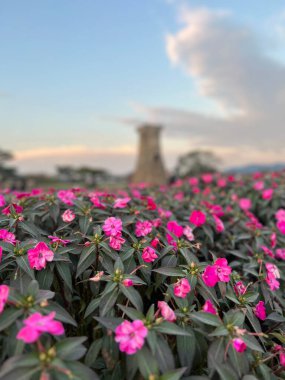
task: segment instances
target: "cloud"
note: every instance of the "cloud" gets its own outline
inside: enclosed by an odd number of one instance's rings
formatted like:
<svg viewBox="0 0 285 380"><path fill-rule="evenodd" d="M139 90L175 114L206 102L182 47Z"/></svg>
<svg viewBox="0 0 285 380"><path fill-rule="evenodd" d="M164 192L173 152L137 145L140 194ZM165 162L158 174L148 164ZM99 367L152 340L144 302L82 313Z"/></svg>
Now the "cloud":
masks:
<svg viewBox="0 0 285 380"><path fill-rule="evenodd" d="M209 98L216 106L216 112L211 114L198 112L189 105L188 109L182 110L165 107L149 107L140 105L140 110L149 120L164 124L171 135L176 136L189 136L189 140L197 147L209 146L213 149L223 146L229 148L236 154L241 153L248 156L248 160L257 161L263 156L263 161L267 162L277 158L277 149L281 160L285 155L284 145L285 137L285 65L277 62L267 54L260 38L253 30L246 26L237 23L232 14L224 10L214 11L207 8L185 9L181 15L181 26L178 32L166 35L166 48L167 54L173 66L181 69L194 80L197 87L197 96Z"/></svg>

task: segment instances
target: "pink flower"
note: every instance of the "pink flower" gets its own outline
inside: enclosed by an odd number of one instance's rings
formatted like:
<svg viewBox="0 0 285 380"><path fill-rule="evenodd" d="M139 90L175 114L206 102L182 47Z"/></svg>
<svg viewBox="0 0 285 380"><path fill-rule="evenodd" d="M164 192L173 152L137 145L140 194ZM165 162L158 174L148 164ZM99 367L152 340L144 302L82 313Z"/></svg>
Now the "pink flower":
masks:
<svg viewBox="0 0 285 380"><path fill-rule="evenodd" d="M2 240L6 242L14 245L16 242L16 238L14 234L4 229L0 229L0 240Z"/></svg>
<svg viewBox="0 0 285 380"><path fill-rule="evenodd" d="M191 241L195 240L195 239L192 228L188 226L187 226L183 229L183 233L189 241Z"/></svg>
<svg viewBox="0 0 285 380"><path fill-rule="evenodd" d="M57 194L58 198L64 203L70 206L74 204L73 200L77 198L76 197L72 190L59 190Z"/></svg>
<svg viewBox="0 0 285 380"><path fill-rule="evenodd" d="M279 259L285 260L285 249L279 248L280 249L276 249L276 258L281 258Z"/></svg>
<svg viewBox="0 0 285 380"><path fill-rule="evenodd" d="M261 320L265 320L266 318L266 309L264 305L264 302L263 301L259 301L255 308L254 307L254 312L256 316L257 317Z"/></svg>
<svg viewBox="0 0 285 380"><path fill-rule="evenodd" d="M156 237L150 242L152 243L150 243L153 248L157 248L157 247L160 242L158 238Z"/></svg>
<svg viewBox="0 0 285 380"><path fill-rule="evenodd" d="M18 205L14 203L12 203L2 210L2 214L7 215L7 216L11 215L11 207L13 207L16 214L20 214L23 210L23 207Z"/></svg>
<svg viewBox="0 0 285 380"><path fill-rule="evenodd" d="M204 312L212 314L217 314L217 310L216 309L212 303L211 300L208 299L203 306L203 308L202 308Z"/></svg>
<svg viewBox="0 0 285 380"><path fill-rule="evenodd" d="M0 245L0 263L1 263L3 255L3 249Z"/></svg>
<svg viewBox="0 0 285 380"><path fill-rule="evenodd" d="M122 283L125 287L129 287L133 286L133 281L130 279L124 279L122 282Z"/></svg>
<svg viewBox="0 0 285 380"><path fill-rule="evenodd" d="M266 263L265 265L267 272L268 272L273 274L275 278L280 278L280 274L279 270L275 264L270 263Z"/></svg>
<svg viewBox="0 0 285 380"><path fill-rule="evenodd" d="M216 232L220 233L224 231L225 228L223 223L221 219L218 216L214 215L213 216L215 222L216 228Z"/></svg>
<svg viewBox="0 0 285 380"><path fill-rule="evenodd" d="M6 203L5 197L1 194L0 195L0 207L3 207Z"/></svg>
<svg viewBox="0 0 285 380"><path fill-rule="evenodd" d="M285 209L279 209L275 214L275 219L276 217L277 221L285 221Z"/></svg>
<svg viewBox="0 0 285 380"><path fill-rule="evenodd" d="M36 248L30 249L28 251L28 258L30 266L33 269L40 270L46 267L46 263L52 261L54 257L54 253L49 248L46 243L42 242L40 242L34 247Z"/></svg>
<svg viewBox="0 0 285 380"><path fill-rule="evenodd" d="M199 179L196 177L190 177L188 181L191 186L197 186L199 182Z"/></svg>
<svg viewBox="0 0 285 380"><path fill-rule="evenodd" d="M167 230L170 232L178 238L180 238L183 234L183 227L179 225L176 221L169 221L167 224ZM176 248L177 244L173 236L169 234L166 235L166 236L168 244L172 245Z"/></svg>
<svg viewBox="0 0 285 380"><path fill-rule="evenodd" d="M3 312L4 308L5 305L8 299L9 295L9 287L6 285L0 285L0 315Z"/></svg>
<svg viewBox="0 0 285 380"><path fill-rule="evenodd" d="M148 235L152 231L152 227L153 227L151 222L147 221L138 221L136 222L135 233L137 237L139 237Z"/></svg>
<svg viewBox="0 0 285 380"><path fill-rule="evenodd" d="M281 351L279 355L280 365L283 367L285 367L285 352L283 351L282 352Z"/></svg>
<svg viewBox="0 0 285 380"><path fill-rule="evenodd" d="M240 353L244 352L246 350L247 346L243 340L239 338L234 338L232 341L233 346L236 351Z"/></svg>
<svg viewBox="0 0 285 380"><path fill-rule="evenodd" d="M76 217L74 212L72 210L68 209L61 215L62 220L67 223L68 223L72 222L75 218Z"/></svg>
<svg viewBox="0 0 285 380"><path fill-rule="evenodd" d="M189 218L190 223L191 223L198 227L202 226L206 221L206 215L201 211L197 210L193 210Z"/></svg>
<svg viewBox="0 0 285 380"><path fill-rule="evenodd" d="M213 175L210 173L206 173L202 175L201 176L201 177L204 183L208 184L212 182L213 180Z"/></svg>
<svg viewBox="0 0 285 380"><path fill-rule="evenodd" d="M254 183L253 188L256 190L263 190L264 186L264 182L262 181L258 181Z"/></svg>
<svg viewBox="0 0 285 380"><path fill-rule="evenodd" d="M178 280L177 283L174 284L174 295L177 297L181 298L185 298L190 291L191 291L191 287L187 279L185 278Z"/></svg>
<svg viewBox="0 0 285 380"><path fill-rule="evenodd" d="M43 316L40 312L36 312L23 321L25 326L21 328L17 335L17 339L22 340L26 343L33 343L38 340L41 335L46 332L55 335L60 335L64 334L64 328L61 322L53 320L55 316L56 312L52 312L46 316Z"/></svg>
<svg viewBox="0 0 285 380"><path fill-rule="evenodd" d="M270 289L273 291L277 289L279 289L280 284L278 280L276 279L280 278L280 274L278 269L277 266L271 263L267 263L265 264L267 272L266 281Z"/></svg>
<svg viewBox="0 0 285 380"><path fill-rule="evenodd" d="M234 286L234 290L237 296L238 296L242 295L246 293L246 287L243 283L242 281L238 281Z"/></svg>
<svg viewBox="0 0 285 380"><path fill-rule="evenodd" d="M116 199L114 204L113 207L116 208L125 208L130 201L131 199L130 197L127 197L123 198L118 198Z"/></svg>
<svg viewBox="0 0 285 380"><path fill-rule="evenodd" d="M267 247L265 246L261 246L261 248L265 254L266 255L271 256L269 257L274 257L274 255L272 251Z"/></svg>
<svg viewBox="0 0 285 380"><path fill-rule="evenodd" d="M276 224L277 227L282 234L285 234L285 220L278 220Z"/></svg>
<svg viewBox="0 0 285 380"><path fill-rule="evenodd" d="M148 333L148 331L141 320L136 320L132 322L126 321L122 322L119 326L116 327L115 332L115 340L119 345L120 352L124 352L129 355L135 354L139 350L143 347L145 339Z"/></svg>
<svg viewBox="0 0 285 380"><path fill-rule="evenodd" d="M116 236L119 234L121 234L122 228L122 221L120 218L110 217L106 219L102 228L106 236Z"/></svg>
<svg viewBox="0 0 285 380"><path fill-rule="evenodd" d="M66 244L70 243L70 240L65 240L60 238L56 236L51 235L47 237L51 240L51 243L57 243L61 245L66 246Z"/></svg>
<svg viewBox="0 0 285 380"><path fill-rule="evenodd" d="M273 195L273 189L266 189L264 190L263 190L262 194L262 198L265 200L271 200L271 199Z"/></svg>
<svg viewBox="0 0 285 380"><path fill-rule="evenodd" d="M119 233L115 236L112 236L111 234L109 241L109 246L115 250L119 251L120 249L121 251L121 246L125 243L125 239L123 238L122 237L121 233Z"/></svg>
<svg viewBox="0 0 285 380"><path fill-rule="evenodd" d="M275 248L277 243L277 236L275 232L271 234L270 237L270 244L271 248Z"/></svg>
<svg viewBox="0 0 285 380"><path fill-rule="evenodd" d="M158 256L155 252L155 250L151 247L146 247L143 249L142 258L143 260L148 263L155 261L155 260Z"/></svg>
<svg viewBox="0 0 285 380"><path fill-rule="evenodd" d="M221 281L222 282L229 282L230 280L230 276L232 269L227 265L228 263L226 259L224 258L220 258L215 261L215 262L213 266L207 266L202 276L204 282L207 286L211 287L215 286L217 282Z"/></svg>
<svg viewBox="0 0 285 380"><path fill-rule="evenodd" d="M95 276L94 276L90 278L89 277L89 281L95 282L99 282L104 274L104 271L98 271Z"/></svg>
<svg viewBox="0 0 285 380"><path fill-rule="evenodd" d="M239 205L242 210L248 210L252 207L252 203L250 199L246 198L241 198L239 201Z"/></svg>
<svg viewBox="0 0 285 380"><path fill-rule="evenodd" d="M170 322L174 322L176 320L176 316L174 312L168 305L165 301L158 301L158 307L163 318L168 321Z"/></svg>

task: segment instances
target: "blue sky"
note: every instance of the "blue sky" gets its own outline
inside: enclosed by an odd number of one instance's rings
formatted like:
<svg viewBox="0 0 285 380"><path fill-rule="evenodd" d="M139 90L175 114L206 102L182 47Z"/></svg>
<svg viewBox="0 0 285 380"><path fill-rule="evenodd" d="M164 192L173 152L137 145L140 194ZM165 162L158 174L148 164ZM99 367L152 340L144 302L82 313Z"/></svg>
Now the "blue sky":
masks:
<svg viewBox="0 0 285 380"><path fill-rule="evenodd" d="M187 43L177 35L197 21L201 33L223 25L226 32L228 25L236 37L238 29L249 28L252 41L257 38L260 52L283 65L285 54L282 44L282 34L285 29L285 6L281 2L257 1L236 1L106 0L2 0L0 4L0 36L1 42L0 65L0 113L1 147L15 152L16 162L21 171L40 171L44 167L50 172L58 164L72 163L104 167L116 172L127 172L134 167L137 136L130 120L142 120L166 123L163 144L163 149L168 167L173 166L178 155L194 148L211 146L227 158L236 152L236 145L229 154L229 141L224 141L222 145L202 139L211 126L207 125L199 131L200 119L196 120L198 131L185 127L188 121L191 128L194 113L201 117L201 126L206 115L220 115L228 110L217 108L218 95L203 91L201 84L202 79L213 79L205 68L200 71L188 66L188 59L181 49L187 49ZM248 145L240 141L246 157L240 163L259 161L261 156L246 155ZM213 49L223 49L223 39L217 44L212 40ZM277 161L270 151L264 161ZM202 7L208 16L200 22ZM172 49L167 41L167 36L172 36ZM225 13L221 20L217 14L221 11ZM165 109L170 112L165 122ZM187 14L187 22L180 20ZM198 54L196 46L191 54ZM208 41L205 33L202 42ZM184 120L180 126L181 114ZM274 72L279 70L274 66Z"/></svg>

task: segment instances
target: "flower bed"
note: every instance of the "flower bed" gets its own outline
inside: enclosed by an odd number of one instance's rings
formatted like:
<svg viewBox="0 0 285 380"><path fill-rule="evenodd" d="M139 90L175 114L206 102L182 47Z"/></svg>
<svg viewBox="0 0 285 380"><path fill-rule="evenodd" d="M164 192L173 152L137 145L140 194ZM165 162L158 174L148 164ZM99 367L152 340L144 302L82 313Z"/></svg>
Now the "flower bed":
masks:
<svg viewBox="0 0 285 380"><path fill-rule="evenodd" d="M28 193L3 190L0 195L0 350L1 363L0 379L7 380L121 379L176 380L201 380L208 379L237 380L272 379L285 378L285 319L283 315L285 303L284 293L285 255L285 173L258 174L252 176L236 177L209 174L177 182L169 187L153 188L142 185L113 193L80 189L42 191L38 188Z"/></svg>

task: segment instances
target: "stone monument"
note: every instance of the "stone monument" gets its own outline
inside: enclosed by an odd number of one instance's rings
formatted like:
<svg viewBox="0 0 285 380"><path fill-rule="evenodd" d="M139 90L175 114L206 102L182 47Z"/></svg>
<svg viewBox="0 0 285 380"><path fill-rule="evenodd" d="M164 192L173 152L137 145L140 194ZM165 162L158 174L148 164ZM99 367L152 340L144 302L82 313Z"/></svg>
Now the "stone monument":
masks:
<svg viewBox="0 0 285 380"><path fill-rule="evenodd" d="M148 124L144 124L138 128L139 138L139 149L137 163L135 171L131 181L134 183L139 183L144 182L155 185L165 184L167 181L167 177L165 169L163 163L160 151L160 144L159 140L161 128L161 126L157 125Z"/></svg>

